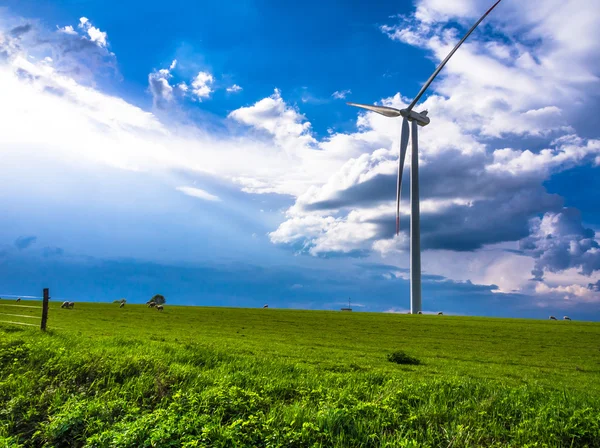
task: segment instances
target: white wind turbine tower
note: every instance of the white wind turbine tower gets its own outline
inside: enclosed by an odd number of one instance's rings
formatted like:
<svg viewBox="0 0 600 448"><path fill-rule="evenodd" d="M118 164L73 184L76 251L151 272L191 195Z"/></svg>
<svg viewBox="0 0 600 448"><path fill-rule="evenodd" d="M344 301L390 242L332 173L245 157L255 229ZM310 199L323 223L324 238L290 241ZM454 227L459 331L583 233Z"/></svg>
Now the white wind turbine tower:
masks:
<svg viewBox="0 0 600 448"><path fill-rule="evenodd" d="M390 107L353 103L349 102L348 105L359 107L378 113L387 117L403 117L401 130L396 206L396 234L399 234L399 217L402 176L409 136L409 128L408 121L412 122L412 143L410 177L411 182L410 191L411 213L410 238L410 275L411 313L416 314L422 311L421 288L421 262L420 239L420 217L418 168L418 126L427 126L430 122L426 110L419 113L412 111L415 105L451 57L485 17L499 4L501 0L497 0L485 13L468 31L436 69L407 108L400 110Z"/></svg>

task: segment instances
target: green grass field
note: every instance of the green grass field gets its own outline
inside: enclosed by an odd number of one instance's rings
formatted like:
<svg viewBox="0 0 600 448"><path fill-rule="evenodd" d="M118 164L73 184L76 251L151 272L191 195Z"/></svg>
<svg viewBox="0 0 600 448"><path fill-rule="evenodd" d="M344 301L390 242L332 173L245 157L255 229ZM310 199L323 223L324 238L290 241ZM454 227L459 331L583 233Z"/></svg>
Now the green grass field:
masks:
<svg viewBox="0 0 600 448"><path fill-rule="evenodd" d="M51 303L47 334L34 327L0 324L0 446L175 446L352 447L579 446L600 447L600 323L439 316L256 309L207 308L166 306L164 313L138 305L77 303L73 310L60 309L58 303ZM387 361L388 354L399 351L418 358L420 365L402 365ZM0 302L0 312L39 316L39 308L10 308L4 300ZM38 323L36 319L13 317L21 322ZM21 304L39 306L39 302L25 302Z"/></svg>

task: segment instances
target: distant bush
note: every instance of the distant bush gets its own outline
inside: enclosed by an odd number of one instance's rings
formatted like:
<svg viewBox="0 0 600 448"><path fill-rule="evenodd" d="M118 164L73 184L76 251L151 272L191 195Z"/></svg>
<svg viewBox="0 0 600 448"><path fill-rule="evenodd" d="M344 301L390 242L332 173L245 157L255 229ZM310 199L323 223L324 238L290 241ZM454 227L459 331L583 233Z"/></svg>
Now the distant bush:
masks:
<svg viewBox="0 0 600 448"><path fill-rule="evenodd" d="M416 358L412 357L401 351L397 351L387 355L388 361L393 362L398 364L413 365L419 365L420 361Z"/></svg>

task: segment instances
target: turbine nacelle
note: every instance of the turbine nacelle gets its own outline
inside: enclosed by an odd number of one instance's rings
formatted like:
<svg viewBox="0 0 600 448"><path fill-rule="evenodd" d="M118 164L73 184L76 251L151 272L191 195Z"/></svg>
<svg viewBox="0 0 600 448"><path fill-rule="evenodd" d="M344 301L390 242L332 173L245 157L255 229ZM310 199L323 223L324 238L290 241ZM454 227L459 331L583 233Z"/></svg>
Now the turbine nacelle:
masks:
<svg viewBox="0 0 600 448"><path fill-rule="evenodd" d="M348 105L361 108L392 118L401 116L405 118L409 121L416 121L418 125L425 126L430 123L430 119L427 116L428 111L423 111L419 113L415 112L412 110L404 109L400 110L395 108L384 106L371 105L349 102Z"/></svg>
<svg viewBox="0 0 600 448"><path fill-rule="evenodd" d="M402 116L406 118L410 121L414 121L420 126L425 126L430 123L430 119L427 117L428 111L426 110L419 113L407 109L403 109L400 111Z"/></svg>

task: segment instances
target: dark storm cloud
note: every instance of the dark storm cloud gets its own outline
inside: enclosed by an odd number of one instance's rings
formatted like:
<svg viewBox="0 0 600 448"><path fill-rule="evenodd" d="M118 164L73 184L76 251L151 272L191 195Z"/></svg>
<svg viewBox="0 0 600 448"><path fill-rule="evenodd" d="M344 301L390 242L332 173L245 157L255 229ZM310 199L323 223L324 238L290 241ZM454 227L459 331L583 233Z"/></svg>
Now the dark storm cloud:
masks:
<svg viewBox="0 0 600 448"><path fill-rule="evenodd" d="M399 268L395 266L381 263L356 263L355 265L360 268L365 270L378 272L399 271L403 272L407 272L410 270L406 268Z"/></svg>
<svg viewBox="0 0 600 448"><path fill-rule="evenodd" d="M549 210L560 210L563 201L559 196L548 194L543 187L539 187L510 194L498 194L496 198L477 201L470 206L454 204L437 212L421 212L421 244L423 249L443 249L459 251L470 251L478 249L485 245L509 241L517 241L529 235L531 217ZM390 239L395 233L395 217L391 214L370 222L377 224L378 231L374 239ZM401 230L408 232L409 216L401 216Z"/></svg>
<svg viewBox="0 0 600 448"><path fill-rule="evenodd" d="M374 279L365 269L350 266L343 272L282 266L266 267L237 263L190 265L183 266L159 264L133 260L103 260L67 255L40 260L33 257L17 257L0 270L0 283L4 288L32 295L39 294L36 286L31 284L31 276L35 275L36 283L43 284L55 292L53 296L91 301L111 301L125 296L129 303L143 303L159 291L170 304L187 305L261 307L266 303L273 308L339 309L339 303L352 296L352 301L365 305L360 311L384 311L394 308L409 307L409 281L402 277ZM516 309L528 301L528 296L493 294L494 285L479 285L468 282L459 282L443 279L423 282L424 303L428 311L442 311L450 313L513 316L521 313ZM302 288L289 289L292 284L303 284Z"/></svg>
<svg viewBox="0 0 600 448"><path fill-rule="evenodd" d="M26 24L24 25L18 26L14 28L10 31L10 35L13 37L17 38L24 34L29 32L32 28L32 24Z"/></svg>
<svg viewBox="0 0 600 448"><path fill-rule="evenodd" d="M394 279L406 279L410 272L410 269L406 268L402 268L391 265L380 263L355 263L355 266L367 275L373 278L386 278L390 280ZM429 274L422 274L421 278L423 283L453 282L453 281L441 275ZM454 282L458 285L463 285L465 284L475 286L473 287L478 288L482 285L474 285L469 281L465 282ZM489 290L494 290L499 288L495 285L483 285L483 288ZM458 286L459 290L463 286Z"/></svg>
<svg viewBox="0 0 600 448"><path fill-rule="evenodd" d="M421 210L421 240L423 249L442 249L460 251L473 251L489 244L522 240L530 235L530 220L547 212L560 212L564 203L560 196L548 193L542 183L546 174L540 172L520 172L516 174L500 169L489 169L493 161L491 156L484 154L464 154L451 150L430 156L420 167L421 201L428 200L444 201L464 197L468 203L441 203L436 211ZM334 194L328 199L300 205L307 211L328 211L333 214L338 210L372 207L393 200L396 188L396 174L379 174ZM377 225L377 232L370 240L391 239L395 232L395 217L390 214L368 221ZM402 200L405 205L409 199L409 170L404 171ZM401 215L401 231L408 232L409 216ZM366 172L378 167L376 165L365 167Z"/></svg>
<svg viewBox="0 0 600 448"><path fill-rule="evenodd" d="M386 202L390 200L390 192L395 192L396 186L396 176L379 174L366 181L352 186L336 195L330 199L307 204L303 208L308 211L329 210L344 208L345 207L374 205L380 202ZM404 193L408 189L404 188Z"/></svg>
<svg viewBox="0 0 600 448"><path fill-rule="evenodd" d="M42 251L42 255L47 258L50 257L54 257L61 256L64 254L64 250L62 248L58 247L44 247Z"/></svg>
<svg viewBox="0 0 600 448"><path fill-rule="evenodd" d="M541 186L536 189L526 190L512 195L500 194L495 198L476 202L471 206L454 205L437 213L423 214L422 223L422 244L425 249L447 249L461 251L470 251L480 248L484 245L519 240L529 235L529 221L531 217L549 210L557 210L562 204L562 200L558 195L548 195Z"/></svg>
<svg viewBox="0 0 600 448"><path fill-rule="evenodd" d="M20 236L15 240L14 244L17 249L22 250L26 249L32 245L36 242L37 238L36 236Z"/></svg>
<svg viewBox="0 0 600 448"><path fill-rule="evenodd" d="M419 168L420 192L421 200L428 199L443 199L461 197L473 197L477 200L487 198L492 199L498 196L507 195L527 189L539 189L542 180L539 175L530 175L523 173L517 176L506 172L492 171L487 170L486 166L493 160L484 154L467 155L451 150L436 155L433 159ZM395 197L397 178L396 174L385 175L378 174L365 181L354 185L335 194L332 198L304 205L303 208L309 211L328 210L376 205L383 202L388 202ZM403 172L402 200L408 200L410 179L409 168Z"/></svg>
<svg viewBox="0 0 600 448"><path fill-rule="evenodd" d="M566 208L558 213L546 213L542 219L536 221L529 237L523 239L519 244L522 250L536 259L535 267L532 272L534 279L542 279L544 271L559 272L571 268L578 268L583 275L589 275L596 271L600 270L600 245L595 239L595 233L592 229L584 227L581 221L581 213L575 208Z"/></svg>

